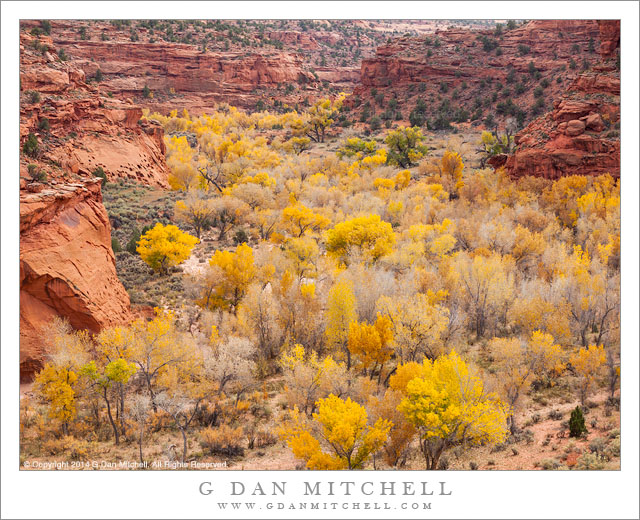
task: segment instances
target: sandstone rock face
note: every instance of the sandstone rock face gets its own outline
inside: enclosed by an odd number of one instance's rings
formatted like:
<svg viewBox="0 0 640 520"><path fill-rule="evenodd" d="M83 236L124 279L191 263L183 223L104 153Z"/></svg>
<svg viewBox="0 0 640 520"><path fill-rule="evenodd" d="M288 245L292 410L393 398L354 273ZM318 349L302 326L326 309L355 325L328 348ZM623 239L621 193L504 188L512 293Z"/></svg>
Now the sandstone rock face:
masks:
<svg viewBox="0 0 640 520"><path fill-rule="evenodd" d="M579 135L583 133L586 127L585 123L579 120L572 120L567 123L567 125L565 130L565 134L571 136L575 136Z"/></svg>
<svg viewBox="0 0 640 520"><path fill-rule="evenodd" d="M516 149L505 163L505 169L513 177L531 175L554 179L567 175L591 175L610 174L615 177L620 177L620 146L619 133L620 111L620 75L615 66L601 63L593 68L593 72L585 73L576 78L567 90L555 104L554 110L533 121L515 136ZM619 43L619 24L599 21L601 42ZM607 44L602 55L606 60L615 54L616 49Z"/></svg>
<svg viewBox="0 0 640 520"><path fill-rule="evenodd" d="M242 53L238 52L221 53L205 52L191 45L158 42L151 44L131 42L67 40L61 37L55 39L55 45L65 48L74 58L74 64L85 72L87 77L93 77L99 68L103 76L101 88L112 93L116 98L123 99L140 95L146 85L152 92L180 92L179 101L159 103L150 98L148 105L169 111L179 105L197 113L217 102L223 102L253 109L262 95L261 89L272 89L289 84L307 85L316 82L315 77L303 67L302 57L295 53L280 51ZM313 41L298 34L273 34L285 40L300 38L304 45L312 45Z"/></svg>
<svg viewBox="0 0 640 520"><path fill-rule="evenodd" d="M23 98L20 114L20 134L23 141L30 132L37 136L41 145L41 160L44 164L43 169L49 178L55 178L66 172L88 177L97 167L102 167L109 181L121 179L140 182L151 186L168 187L168 170L164 157L165 147L163 130L159 124L142 120L142 108L131 103L105 97L93 87L87 84L85 72L74 63L63 62L45 63L46 58L30 50L34 38L21 32L21 64L20 73L22 90L40 92L40 101L33 103ZM49 122L49 130L40 130L40 123L45 117ZM59 165L61 171L51 167L51 163Z"/></svg>
<svg viewBox="0 0 640 520"><path fill-rule="evenodd" d="M616 51L620 45L620 20L599 20L600 39L601 43L600 46L600 53L603 59L606 59L614 57Z"/></svg>
<svg viewBox="0 0 640 520"><path fill-rule="evenodd" d="M54 188L46 188L36 193L21 192L20 209L20 352L21 380L28 381L42 365L44 355L40 327L57 315L67 317L73 327L98 332L102 327L131 320L129 297L117 277L111 243L109 219L103 205L99 181L88 181L84 183L59 185Z"/></svg>
<svg viewBox="0 0 640 520"><path fill-rule="evenodd" d="M354 107L356 97L373 105L375 96L371 91L385 95L385 100L395 95L399 99L407 98L404 111L410 111L417 99L432 100L427 109L433 112L443 98L451 97L452 92L456 93L452 106L466 109L470 115L477 109L476 98L484 99L494 90L509 90L509 96L517 106L529 109L535 102L534 87L545 78L548 83L543 95L546 100L557 99L567 86L557 82L557 71L567 66L571 59L584 60L592 67L599 59L598 53L587 52L590 41L597 50L601 32L597 21L573 20L537 20L512 30L506 30L497 38L492 31L457 29L439 30L427 38L403 37L377 48L375 57L362 59L360 84L355 88L352 96L346 103ZM515 82L529 83L531 62L539 77L519 95L514 92ZM510 72L516 79L510 84L507 78ZM504 117L494 109L493 113L499 120ZM575 50L576 45L582 50L578 56ZM593 85L594 90L601 91L600 85Z"/></svg>

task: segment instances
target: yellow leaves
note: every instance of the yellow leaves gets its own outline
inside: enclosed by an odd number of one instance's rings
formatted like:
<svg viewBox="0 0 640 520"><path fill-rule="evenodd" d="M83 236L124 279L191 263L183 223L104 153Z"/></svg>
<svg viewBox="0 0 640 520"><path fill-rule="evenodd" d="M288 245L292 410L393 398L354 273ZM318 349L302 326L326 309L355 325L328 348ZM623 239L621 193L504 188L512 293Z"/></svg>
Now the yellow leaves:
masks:
<svg viewBox="0 0 640 520"><path fill-rule="evenodd" d="M365 141L356 137L347 138L338 149L336 153L340 158L345 157L353 157L358 161L362 160L363 158L375 155L377 151L377 144L375 140Z"/></svg>
<svg viewBox="0 0 640 520"><path fill-rule="evenodd" d="M367 427L367 413L363 407L349 398L345 401L332 394L318 401L318 413L313 414L314 424L305 424L297 409L290 412L289 419L280 431L281 437L286 440L296 457L305 461L308 469L361 469L373 452L380 449L385 442L392 424L387 420L379 418L373 426ZM334 453L324 452L319 438L323 440ZM314 430L321 430L314 435Z"/></svg>
<svg viewBox="0 0 640 520"><path fill-rule="evenodd" d="M366 373L370 367L373 371L379 364L381 366L390 359L393 351L389 345L393 339L393 325L389 317L378 314L376 322L371 325L354 321L350 323L348 337L348 348L352 356L357 357Z"/></svg>
<svg viewBox="0 0 640 520"><path fill-rule="evenodd" d="M402 170L394 177L395 185L400 189L406 188L409 184L411 178L411 174L409 170Z"/></svg>
<svg viewBox="0 0 640 520"><path fill-rule="evenodd" d="M326 217L318 213L300 203L296 203L295 205L285 208L282 215L284 223L295 233L300 237L308 231L312 231L316 232L329 226L330 220Z"/></svg>
<svg viewBox="0 0 640 520"><path fill-rule="evenodd" d="M339 281L330 288L327 304L326 319L327 326L325 331L328 347L333 348L344 349L347 343L350 323L356 320L355 306L356 300L351 284L345 281Z"/></svg>
<svg viewBox="0 0 640 520"><path fill-rule="evenodd" d="M419 127L403 127L388 133L385 142L388 147L388 152L387 163L397 165L402 168L407 168L412 166L424 156L427 152L427 147L422 145L423 136Z"/></svg>
<svg viewBox="0 0 640 520"><path fill-rule="evenodd" d="M379 188L377 189L384 188L388 190L391 190L395 188L395 183L394 179L378 178L377 177L374 181L374 187Z"/></svg>
<svg viewBox="0 0 640 520"><path fill-rule="evenodd" d="M269 176L268 172L258 172L253 177L248 175L241 178L238 182L238 184L242 184L251 183L259 185L265 187L272 187L276 185L276 180Z"/></svg>
<svg viewBox="0 0 640 520"><path fill-rule="evenodd" d="M328 252L336 257L343 263L347 263L350 254L359 252L369 261L373 262L390 253L395 242L395 235L390 224L382 221L378 215L368 215L370 216L357 217L340 223L326 232L326 247Z"/></svg>
<svg viewBox="0 0 640 520"><path fill-rule="evenodd" d="M441 160L441 167L443 175L451 177L457 182L461 181L464 167L461 155L457 153L446 149Z"/></svg>
<svg viewBox="0 0 640 520"><path fill-rule="evenodd" d="M315 283L306 283L300 285L300 291L302 296L306 299L312 299L315 297L316 287Z"/></svg>
<svg viewBox="0 0 640 520"><path fill-rule="evenodd" d="M405 396L398 408L419 430L424 439L438 438L445 447L463 440L471 444L492 443L502 442L506 437L506 415L504 407L498 399L485 393L483 382L453 350L449 355L440 357L433 361L425 359L417 376L406 383Z"/></svg>
<svg viewBox="0 0 640 520"><path fill-rule="evenodd" d="M254 263L253 249L243 242L234 252L217 250L208 262L211 268L210 275L205 284L204 291L199 303L207 308L231 308L235 313L249 286L258 273Z"/></svg>
<svg viewBox="0 0 640 520"><path fill-rule="evenodd" d="M601 374L602 369L606 359L606 355L603 345L591 345L587 348L581 348L570 357L569 361L579 378L578 386L582 403L584 404L592 388Z"/></svg>
<svg viewBox="0 0 640 520"><path fill-rule="evenodd" d="M190 256L193 248L199 241L197 238L181 231L177 226L171 225L164 226L158 222L154 227L143 235L138 243L137 251L145 262L156 271L166 274L170 267L180 264Z"/></svg>
<svg viewBox="0 0 640 520"><path fill-rule="evenodd" d="M47 363L41 371L36 375L34 390L45 398L49 403L49 416L66 424L76 416L75 387L78 380L78 375L73 371L65 367L57 366Z"/></svg>
<svg viewBox="0 0 640 520"><path fill-rule="evenodd" d="M431 297L426 294L418 293L409 297L393 297L384 296L380 297L376 305L382 313L390 318L394 329L394 348L401 361L408 361L419 359L421 354L431 357L435 357L440 354L443 347L441 339L449 323L449 310L439 305L433 305Z"/></svg>
<svg viewBox="0 0 640 520"><path fill-rule="evenodd" d="M309 236L303 236L292 238L287 240L284 246L284 254L293 264L294 269L299 278L306 277L316 277L316 266L319 255L319 248L315 239Z"/></svg>

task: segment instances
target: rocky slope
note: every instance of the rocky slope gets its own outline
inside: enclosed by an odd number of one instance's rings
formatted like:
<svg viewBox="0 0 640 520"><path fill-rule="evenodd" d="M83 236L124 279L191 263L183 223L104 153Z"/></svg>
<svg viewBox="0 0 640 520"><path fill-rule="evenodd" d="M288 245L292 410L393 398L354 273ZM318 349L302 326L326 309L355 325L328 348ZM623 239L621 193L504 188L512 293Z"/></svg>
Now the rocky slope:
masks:
<svg viewBox="0 0 640 520"><path fill-rule="evenodd" d="M20 191L20 355L21 381L29 380L43 364L43 344L40 328L57 315L67 317L72 327L97 332L105 326L127 321L131 318L129 298L116 273L114 255L111 248L111 230L107 213L103 205L99 180L89 180L83 183L63 184L47 187L36 193Z"/></svg>
<svg viewBox="0 0 640 520"><path fill-rule="evenodd" d="M375 57L362 59L361 80L348 103L359 112L368 103L371 112L380 114L386 110L391 100L396 99L405 120L420 98L426 105L426 118L433 120L442 115L450 122L483 121L489 116L501 121L509 117L518 117L521 124L539 113L566 88L566 82L575 77L581 68L591 66L598 61L599 32L597 21L567 20L537 20L509 30L505 28L498 33L494 30L442 29L427 37L402 37L378 48Z"/></svg>
<svg viewBox="0 0 640 520"><path fill-rule="evenodd" d="M600 51L604 61L589 72L577 77L554 105L552 111L536 119L515 136L516 151L506 161L505 168L512 177L531 175L554 179L564 175L579 174L597 175L609 173L615 177L620 177L620 141L619 136L620 114L620 74L613 61L620 38L619 21L600 22Z"/></svg>
<svg viewBox="0 0 640 520"><path fill-rule="evenodd" d="M128 102L110 99L88 84L83 70L61 59L49 38L42 36L38 38L22 31L20 69L21 89L20 122L21 147L20 170L20 352L21 381L29 381L44 362L44 343L40 327L57 315L67 318L73 327L97 332L104 326L131 320L129 296L117 277L111 242L111 225L102 201L101 180L94 177L99 167L110 182L123 179L161 187L167 186L168 171L164 158L163 129L158 125L140 121L143 109Z"/></svg>

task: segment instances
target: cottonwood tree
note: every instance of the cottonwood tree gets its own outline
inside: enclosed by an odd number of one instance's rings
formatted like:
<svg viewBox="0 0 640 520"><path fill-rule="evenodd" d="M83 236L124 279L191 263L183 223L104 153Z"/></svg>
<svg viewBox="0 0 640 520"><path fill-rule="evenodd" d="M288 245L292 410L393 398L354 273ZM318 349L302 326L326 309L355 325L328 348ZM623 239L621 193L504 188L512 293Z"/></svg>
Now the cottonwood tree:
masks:
<svg viewBox="0 0 640 520"><path fill-rule="evenodd" d="M507 434L505 407L496 396L486 393L483 381L460 357L456 352L452 351L449 355L442 356L433 361L426 359L419 365L404 389L404 397L398 408L418 430L421 451L425 460L426 469L435 470L443 453L455 445L464 443L468 446L503 442Z"/></svg>
<svg viewBox="0 0 640 520"><path fill-rule="evenodd" d="M422 144L423 136L420 129L416 127L404 127L397 130L391 131L384 140L388 148L387 163L398 166L402 168L408 168L416 164L428 151L427 147Z"/></svg>
<svg viewBox="0 0 640 520"><path fill-rule="evenodd" d="M167 274L170 267L178 265L189 257L193 248L199 241L199 239L181 231L177 226L173 225L164 226L158 222L154 227L145 233L140 239L136 250L144 261L154 270L162 274Z"/></svg>
<svg viewBox="0 0 640 520"><path fill-rule="evenodd" d="M52 418L60 421L63 435L69 435L69 423L76 417L78 393L81 389L80 372L81 366L87 361L91 346L91 340L89 334L85 331L73 331L68 320L55 317L52 321L44 326L42 331L46 344L46 362L42 370L35 377L34 391L48 402L48 415Z"/></svg>
<svg viewBox="0 0 640 520"><path fill-rule="evenodd" d="M349 324L348 341L347 346L352 356L357 359L365 375L365 377L368 371L371 380L378 369L378 381L380 381L384 364L390 359L393 352L391 345L393 338L393 325L390 318L379 314L374 324L360 323L353 321Z"/></svg>
<svg viewBox="0 0 640 520"><path fill-rule="evenodd" d="M331 394L341 397L345 395L351 383L351 380L344 363L336 362L331 355L321 360L315 351L304 348L301 344L296 344L290 349L284 352L279 360L279 365L283 371L286 384L286 396L290 406L300 409L306 414L310 414L315 411L317 401L322 397Z"/></svg>
<svg viewBox="0 0 640 520"><path fill-rule="evenodd" d="M401 363L418 360L423 356L433 359L442 353L444 345L441 340L448 326L448 309L434 302L428 294L417 293L407 297L382 297L378 300L377 307L383 314L388 317L393 327L393 345L397 358Z"/></svg>
<svg viewBox="0 0 640 520"><path fill-rule="evenodd" d="M358 217L338 223L326 232L326 246L327 252L335 257L341 262L346 264L351 253L359 253L370 262L374 263L380 258L390 253L396 240L391 224L382 221L379 215L370 215L362 217Z"/></svg>
<svg viewBox="0 0 640 520"><path fill-rule="evenodd" d="M230 310L236 315L240 303L244 297L249 286L258 274L254 261L253 249L243 242L234 252L220 250L216 251L209 261L209 266L199 280L201 294L198 303L204 307L211 310L218 309Z"/></svg>
<svg viewBox="0 0 640 520"><path fill-rule="evenodd" d="M107 413L109 420L114 432L115 445L119 445L120 431L113 417L110 396L110 391L114 383L122 385L126 384L136 371L135 365L126 361L127 360L121 358L110 362L103 367L98 367L94 360L82 367L80 373L90 380L95 391L99 395L104 399L107 409Z"/></svg>
<svg viewBox="0 0 640 520"><path fill-rule="evenodd" d="M294 455L304 461L308 469L362 469L369 457L383 446L387 439L392 423L380 417L372 426L367 426L367 413L364 407L348 398L343 400L333 394L318 401L318 412L313 414L314 425L319 431L314 434L312 427L307 425L296 409L291 412L289 420L281 430L280 435L286 440ZM324 443L329 451L323 448Z"/></svg>
<svg viewBox="0 0 640 520"><path fill-rule="evenodd" d="M512 300L514 286L513 273L513 260L509 257L494 253L487 256L481 254L471 257L464 253L460 253L453 260L451 265L454 277L459 281L459 290L465 302L468 314L472 316L473 328L478 338L483 336L491 321L496 320L500 314Z"/></svg>
<svg viewBox="0 0 640 520"><path fill-rule="evenodd" d="M348 347L349 330L350 324L356 320L355 307L356 303L351 284L346 281L338 281L332 287L329 292L327 304L326 319L326 335L327 345L330 351L341 353L347 361L347 370L351 369L351 353Z"/></svg>
<svg viewBox="0 0 640 520"><path fill-rule="evenodd" d="M605 351L603 346L590 345L588 348L581 348L570 357L569 361L578 376L577 388L582 406L585 406L587 398L592 391L602 373L606 359Z"/></svg>
<svg viewBox="0 0 640 520"><path fill-rule="evenodd" d="M497 383L510 409L508 419L511 434L515 434L517 430L515 416L520 398L530 386L534 379L544 373L552 371L558 372L562 370L563 366L561 361L562 351L559 345L555 344L552 335L539 331L534 331L530 339L523 340L516 338L494 338L490 344L490 350L497 366Z"/></svg>
<svg viewBox="0 0 640 520"><path fill-rule="evenodd" d="M210 228L214 222L215 209L213 199L209 198L206 193L201 190L195 190L191 189L188 193L186 199L182 201L177 201L175 207L175 218L180 222L185 223L193 228L198 239L200 239L202 231Z"/></svg>

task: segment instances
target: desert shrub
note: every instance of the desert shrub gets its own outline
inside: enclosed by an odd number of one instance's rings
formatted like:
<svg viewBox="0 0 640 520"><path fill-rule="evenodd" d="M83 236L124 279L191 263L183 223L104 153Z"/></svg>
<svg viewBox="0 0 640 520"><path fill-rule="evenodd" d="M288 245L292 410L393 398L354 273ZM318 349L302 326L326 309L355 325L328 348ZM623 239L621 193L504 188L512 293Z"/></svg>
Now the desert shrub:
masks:
<svg viewBox="0 0 640 520"><path fill-rule="evenodd" d="M601 457L596 454L590 453L584 453L577 461L575 469L580 470L600 470L604 469L605 460Z"/></svg>
<svg viewBox="0 0 640 520"><path fill-rule="evenodd" d="M255 448L263 448L277 444L278 438L274 434L266 430L261 429L257 431L255 439Z"/></svg>
<svg viewBox="0 0 640 520"><path fill-rule="evenodd" d="M114 253L122 252L122 247L119 241L116 237L112 237L112 242L111 240L112 245L112 249Z"/></svg>
<svg viewBox="0 0 640 520"><path fill-rule="evenodd" d="M39 152L39 146L37 137L33 133L29 133L27 138L23 146L22 150L24 154L30 157L36 157Z"/></svg>
<svg viewBox="0 0 640 520"><path fill-rule="evenodd" d="M57 55L58 53L58 57L62 62L66 61L69 59L67 54L66 54L65 50L61 48L61 49L58 50Z"/></svg>
<svg viewBox="0 0 640 520"><path fill-rule="evenodd" d="M539 466L544 470L557 470L561 465L559 461L555 459L545 459L541 461L540 460Z"/></svg>
<svg viewBox="0 0 640 520"><path fill-rule="evenodd" d="M29 102L33 104L38 103L40 102L41 98L39 92L35 91L28 91L27 94Z"/></svg>
<svg viewBox="0 0 640 520"><path fill-rule="evenodd" d="M39 120L38 124L38 128L43 131L48 132L50 129L50 123L48 119L49 118L44 117Z"/></svg>
<svg viewBox="0 0 640 520"><path fill-rule="evenodd" d="M233 239L235 245L240 245L240 244L248 242L248 236L244 229L238 229L235 233Z"/></svg>
<svg viewBox="0 0 640 520"><path fill-rule="evenodd" d="M533 415L531 419L534 425L540 422L541 420L541 415L538 413L533 414Z"/></svg>
<svg viewBox="0 0 640 520"><path fill-rule="evenodd" d="M551 420L556 420L558 421L563 419L563 415L560 411L556 410L553 410L549 412L548 417Z"/></svg>
<svg viewBox="0 0 640 520"><path fill-rule="evenodd" d="M438 470L445 470L449 469L450 463L450 462L447 456L442 456L438 464Z"/></svg>
<svg viewBox="0 0 640 520"><path fill-rule="evenodd" d="M52 439L44 442L42 446L43 452L54 456L64 454L71 460L80 460L85 459L88 455L89 449L89 445L86 441L78 440L71 436L65 436L59 439Z"/></svg>
<svg viewBox="0 0 640 520"><path fill-rule="evenodd" d="M604 456L610 459L614 457L619 457L621 453L621 441L619 436L614 438L604 450L603 452Z"/></svg>
<svg viewBox="0 0 640 520"><path fill-rule="evenodd" d="M470 470L477 470L478 468L478 464L472 461L469 463Z"/></svg>
<svg viewBox="0 0 640 520"><path fill-rule="evenodd" d="M40 169L37 165L33 164L29 164L27 168L29 176L32 181L39 182L43 182L47 180L47 176L45 172Z"/></svg>
<svg viewBox="0 0 640 520"><path fill-rule="evenodd" d="M600 456L602 456L604 452L606 447L606 443L605 439L601 438L597 438L592 440L589 444L589 448L591 452L596 454Z"/></svg>
<svg viewBox="0 0 640 520"><path fill-rule="evenodd" d="M101 185L104 187L107 183L107 176L102 167L97 167L92 171L92 175L96 177L98 177L102 179L102 181Z"/></svg>
<svg viewBox="0 0 640 520"><path fill-rule="evenodd" d="M244 450L240 444L243 434L242 427L232 428L225 424L216 429L210 428L203 429L200 435L200 446L209 453L230 456L243 456Z"/></svg>
<svg viewBox="0 0 640 520"><path fill-rule="evenodd" d="M584 417L582 410L579 406L575 406L577 407L572 411L571 416L569 422L569 429L571 437L579 437L587 433Z"/></svg>

